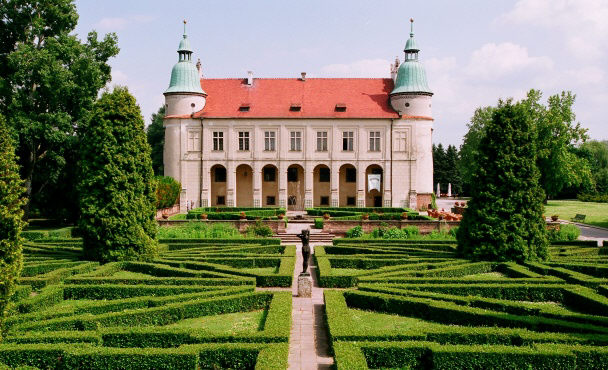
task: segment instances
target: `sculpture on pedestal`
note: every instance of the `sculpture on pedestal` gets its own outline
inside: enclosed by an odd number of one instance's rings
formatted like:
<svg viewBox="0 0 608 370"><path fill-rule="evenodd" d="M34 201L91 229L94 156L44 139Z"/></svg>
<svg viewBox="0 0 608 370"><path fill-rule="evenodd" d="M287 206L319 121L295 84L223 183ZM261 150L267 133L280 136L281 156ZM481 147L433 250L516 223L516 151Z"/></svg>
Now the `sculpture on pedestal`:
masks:
<svg viewBox="0 0 608 370"><path fill-rule="evenodd" d="M302 230L301 234L296 235L302 240L302 245L303 269L301 274L309 274L307 273L308 267L308 260L310 256L310 252L311 252L309 244L310 236L310 230L306 229Z"/></svg>

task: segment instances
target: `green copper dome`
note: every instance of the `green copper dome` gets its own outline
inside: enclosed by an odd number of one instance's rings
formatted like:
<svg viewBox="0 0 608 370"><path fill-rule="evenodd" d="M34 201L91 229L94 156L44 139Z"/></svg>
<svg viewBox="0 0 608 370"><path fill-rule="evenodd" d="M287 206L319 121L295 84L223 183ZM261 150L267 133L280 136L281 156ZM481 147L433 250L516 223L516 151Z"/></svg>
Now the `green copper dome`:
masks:
<svg viewBox="0 0 608 370"><path fill-rule="evenodd" d="M170 84L165 93L194 93L205 94L201 87L198 70L191 60L192 52L185 30L185 20L184 23L184 33L183 38L180 42L178 50L179 59L178 63L174 65L171 74Z"/></svg>
<svg viewBox="0 0 608 370"><path fill-rule="evenodd" d="M391 94L408 93L414 93L433 94L428 85L426 74L424 67L418 62L418 56L419 48L414 38L413 27L413 19L411 19L412 25L411 33L404 50L405 52L405 61L400 65L398 70L394 88Z"/></svg>

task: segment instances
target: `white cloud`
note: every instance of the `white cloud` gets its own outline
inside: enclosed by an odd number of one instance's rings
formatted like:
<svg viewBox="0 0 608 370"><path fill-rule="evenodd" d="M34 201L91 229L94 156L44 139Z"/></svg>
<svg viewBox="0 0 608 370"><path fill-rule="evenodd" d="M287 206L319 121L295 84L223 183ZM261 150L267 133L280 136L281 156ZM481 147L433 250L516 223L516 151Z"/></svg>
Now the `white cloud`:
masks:
<svg viewBox="0 0 608 370"><path fill-rule="evenodd" d="M103 18L93 26L105 31L116 31L121 30L125 28L131 24L139 24L148 23L156 19L156 16L148 15L136 15L128 17L109 17Z"/></svg>
<svg viewBox="0 0 608 370"><path fill-rule="evenodd" d="M608 42L608 1L604 0L519 0L512 10L498 18L498 22L509 24L528 24L545 28L551 31L556 31L562 34L566 47L577 56L581 58L598 58L606 54L605 42Z"/></svg>
<svg viewBox="0 0 608 370"><path fill-rule="evenodd" d="M113 85L127 85L128 78L127 74L121 71L122 70L113 69L111 73L111 80L110 84Z"/></svg>
<svg viewBox="0 0 608 370"><path fill-rule="evenodd" d="M379 77L386 78L390 77L390 66L391 62L383 59L365 59L346 64L332 64L321 67L320 72L320 76L327 77L366 77L375 78Z"/></svg>
<svg viewBox="0 0 608 370"><path fill-rule="evenodd" d="M544 56L535 57L529 55L528 50L523 46L508 42L498 44L488 43L473 52L469 63L465 71L472 76L486 80L495 80L510 74L527 70L545 70L550 69L554 66L551 58Z"/></svg>

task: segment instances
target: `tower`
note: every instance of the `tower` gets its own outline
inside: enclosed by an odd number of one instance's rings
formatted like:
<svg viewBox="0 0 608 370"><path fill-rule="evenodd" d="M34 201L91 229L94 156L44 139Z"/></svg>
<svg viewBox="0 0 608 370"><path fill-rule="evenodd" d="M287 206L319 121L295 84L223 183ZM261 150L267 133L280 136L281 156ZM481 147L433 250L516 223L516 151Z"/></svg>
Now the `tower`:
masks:
<svg viewBox="0 0 608 370"><path fill-rule="evenodd" d="M201 89L200 67L195 66L192 60L192 52L186 32L186 23L184 19L184 34L177 51L179 56L178 62L173 66L169 87L164 91L165 101L165 115L163 124L165 128L165 141L163 157L164 167L164 175L172 177L182 184L182 191L180 199L182 209L186 209L187 204L198 204L200 200L200 147L202 136L200 122L191 118L194 113L202 110L205 106L207 94Z"/></svg>
<svg viewBox="0 0 608 370"><path fill-rule="evenodd" d="M408 153L403 159L407 159L400 165L394 164L393 167L401 174L394 177L396 178L407 172L402 182L408 184L407 188L401 188L398 198L406 197L409 207L417 209L430 203L430 195L433 189L432 126L433 122L431 106L432 92L428 85L425 69L419 61L419 48L414 38L413 19L410 19L411 27L410 36L406 43L404 50L406 59L399 65L395 80L394 88L389 95L390 105L400 115L400 119L396 121L393 127L393 133L396 137L400 134L410 138ZM393 191L400 187L396 186Z"/></svg>
<svg viewBox="0 0 608 370"><path fill-rule="evenodd" d="M404 49L405 55L405 59L398 69L394 88L390 94L390 102L393 109L403 116L418 116L431 117L431 98L433 94L428 86L426 74L423 66L419 63L418 54L420 50L414 38L413 25L413 19L410 19L411 25L410 37L407 41Z"/></svg>
<svg viewBox="0 0 608 370"><path fill-rule="evenodd" d="M184 34L177 51L179 56L178 62L173 67L169 86L164 93L165 99L166 115L185 115L194 113L203 109L205 104L207 95L202 89L200 84L199 71L192 61L192 52L186 32L186 22L184 19Z"/></svg>

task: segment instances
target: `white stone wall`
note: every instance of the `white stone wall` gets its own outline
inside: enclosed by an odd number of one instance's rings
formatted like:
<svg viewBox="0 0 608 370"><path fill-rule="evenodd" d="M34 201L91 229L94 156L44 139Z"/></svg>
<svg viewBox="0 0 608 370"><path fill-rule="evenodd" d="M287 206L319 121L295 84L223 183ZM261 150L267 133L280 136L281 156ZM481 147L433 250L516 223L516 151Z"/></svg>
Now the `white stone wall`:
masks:
<svg viewBox="0 0 608 370"><path fill-rule="evenodd" d="M254 201L258 200L261 204L261 185L262 168L269 163L279 168L279 205L285 205L287 198L287 168L294 163L304 167L305 202L311 206L313 202L313 169L319 164L326 164L330 169L331 206L338 202L339 190L338 171L343 164L351 164L357 168L357 205L363 205L365 200L366 170L368 166L379 165L383 170L383 206L409 206L410 191L423 192L432 192L432 182L431 121L414 120L366 119L189 119L168 118L164 121L166 126L164 157L165 175L174 177L182 183L188 201L196 206L211 205L211 192L210 169L218 163L227 169L227 205L236 205L236 168L241 164L248 164L253 170ZM249 131L250 151L238 151L238 131ZM290 131L301 131L302 151L290 151ZM354 131L354 151L342 151L343 131ZM265 151L264 131L275 131L276 151ZM379 131L381 135L380 151L370 151L369 135L371 131ZM328 151L317 151L317 131L327 131ZM224 132L223 151L213 151L213 131Z"/></svg>

